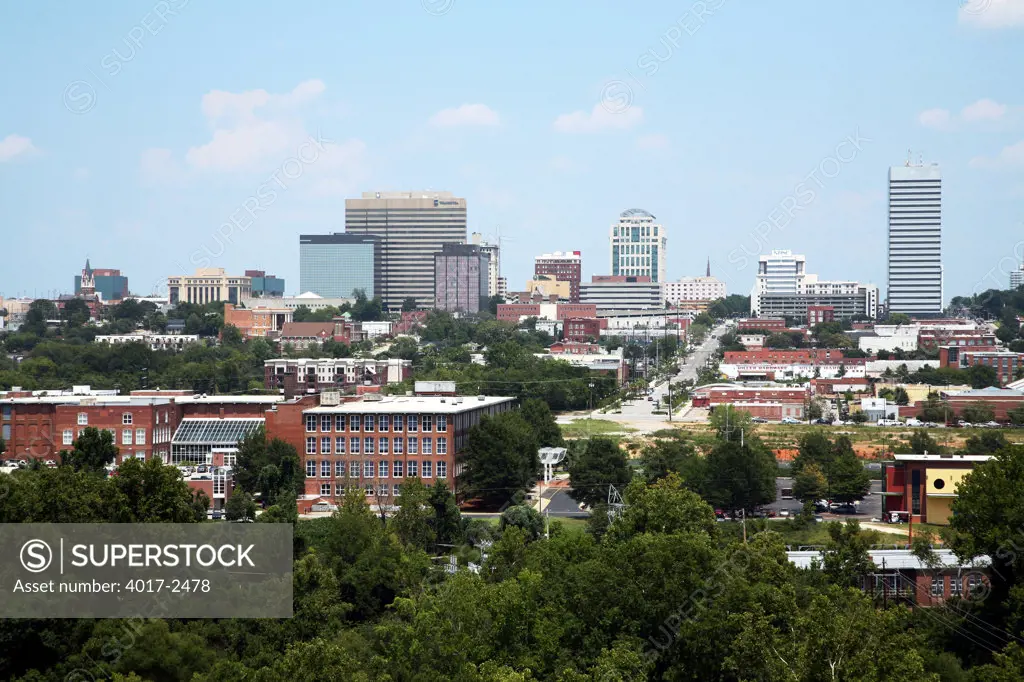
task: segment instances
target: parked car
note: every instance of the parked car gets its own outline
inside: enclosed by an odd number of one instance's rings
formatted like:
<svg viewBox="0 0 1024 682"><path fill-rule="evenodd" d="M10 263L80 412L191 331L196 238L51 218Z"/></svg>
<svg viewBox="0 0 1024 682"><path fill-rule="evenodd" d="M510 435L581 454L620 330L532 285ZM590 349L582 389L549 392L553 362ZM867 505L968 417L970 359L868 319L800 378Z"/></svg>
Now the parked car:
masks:
<svg viewBox="0 0 1024 682"><path fill-rule="evenodd" d="M998 422L994 421L990 421L983 424L984 427L989 428L1000 428L1002 425Z"/></svg>
<svg viewBox="0 0 1024 682"><path fill-rule="evenodd" d="M751 418L751 422L754 423L762 424L764 423L768 423L768 420L765 418L757 416Z"/></svg>
<svg viewBox="0 0 1024 682"><path fill-rule="evenodd" d="M223 516L222 512L219 510L214 510L213 512L212 510L211 518L214 520L220 520L224 517Z"/></svg>
<svg viewBox="0 0 1024 682"><path fill-rule="evenodd" d="M803 423L799 420L791 417L783 417L781 421L782 424L788 424L793 425Z"/></svg>
<svg viewBox="0 0 1024 682"><path fill-rule="evenodd" d="M815 522L820 523L824 522L823 516L817 515L814 517Z"/></svg>
<svg viewBox="0 0 1024 682"><path fill-rule="evenodd" d="M821 425L831 425L832 423L830 420L822 418L821 418L814 420L814 424Z"/></svg>

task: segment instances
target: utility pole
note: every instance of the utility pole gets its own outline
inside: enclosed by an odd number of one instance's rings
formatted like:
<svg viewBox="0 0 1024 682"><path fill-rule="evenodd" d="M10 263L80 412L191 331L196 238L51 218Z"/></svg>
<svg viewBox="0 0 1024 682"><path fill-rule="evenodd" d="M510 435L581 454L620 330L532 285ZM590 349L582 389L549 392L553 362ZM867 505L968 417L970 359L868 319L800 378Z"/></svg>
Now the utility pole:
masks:
<svg viewBox="0 0 1024 682"><path fill-rule="evenodd" d="M745 509L741 509L742 530L743 532L743 544L747 546L747 537L745 521Z"/></svg>

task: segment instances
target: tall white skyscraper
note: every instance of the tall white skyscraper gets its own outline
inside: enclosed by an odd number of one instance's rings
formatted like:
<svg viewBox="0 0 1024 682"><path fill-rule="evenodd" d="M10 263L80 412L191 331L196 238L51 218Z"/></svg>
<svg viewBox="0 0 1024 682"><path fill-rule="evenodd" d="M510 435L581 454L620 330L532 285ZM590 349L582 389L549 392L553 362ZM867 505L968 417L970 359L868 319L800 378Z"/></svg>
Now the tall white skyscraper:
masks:
<svg viewBox="0 0 1024 682"><path fill-rule="evenodd" d="M942 313L943 289L941 251L941 173L938 165L912 165L909 160L905 166L891 167L889 173L888 287L888 309L890 313L904 313L912 315L937 315Z"/></svg>
<svg viewBox="0 0 1024 682"><path fill-rule="evenodd" d="M667 237L663 226L655 223L656 217L642 209L630 209L620 214L619 221L610 229L611 261L611 274L618 276L649 276L653 282L665 282L665 272Z"/></svg>

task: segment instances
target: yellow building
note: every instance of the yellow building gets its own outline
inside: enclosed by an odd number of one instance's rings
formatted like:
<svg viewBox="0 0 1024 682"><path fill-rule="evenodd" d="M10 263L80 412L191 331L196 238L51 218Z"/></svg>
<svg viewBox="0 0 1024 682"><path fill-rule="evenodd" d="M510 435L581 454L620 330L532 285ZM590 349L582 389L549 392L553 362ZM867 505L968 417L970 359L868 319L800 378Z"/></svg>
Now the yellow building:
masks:
<svg viewBox="0 0 1024 682"><path fill-rule="evenodd" d="M570 300L571 296L571 282L542 276L540 278L528 280L526 284L526 291L532 293L540 293L546 298L552 295L557 295L559 299Z"/></svg>
<svg viewBox="0 0 1024 682"><path fill-rule="evenodd" d="M904 521L909 511L914 523L926 523L938 525L948 525L952 512L952 505L957 496L957 489L977 464L987 461L992 458L986 455L920 454L896 454L894 463L887 466L883 482L884 514L896 514Z"/></svg>
<svg viewBox="0 0 1024 682"><path fill-rule="evenodd" d="M168 290L171 306L181 302L197 304L204 304L212 302L228 302L236 305L252 296L252 282L249 276L228 276L223 268L200 268L192 275L173 276L168 278Z"/></svg>
<svg viewBox="0 0 1024 682"><path fill-rule="evenodd" d="M894 389L900 387L907 391L910 403L915 404L926 400L929 393L941 391L952 393L972 390L970 386L935 386L927 384L907 384L883 382L877 385L877 390L884 388Z"/></svg>

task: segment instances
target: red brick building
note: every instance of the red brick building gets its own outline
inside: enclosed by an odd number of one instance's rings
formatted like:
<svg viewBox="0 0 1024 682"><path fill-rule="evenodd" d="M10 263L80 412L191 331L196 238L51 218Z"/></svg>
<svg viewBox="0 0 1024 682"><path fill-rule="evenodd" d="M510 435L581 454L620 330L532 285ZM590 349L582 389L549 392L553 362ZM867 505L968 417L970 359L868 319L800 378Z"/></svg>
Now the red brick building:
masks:
<svg viewBox="0 0 1024 682"><path fill-rule="evenodd" d="M993 350L997 348L996 338L993 334L979 330L959 330L940 328L922 327L918 334L918 346L925 350L934 350L941 346L951 346L981 350Z"/></svg>
<svg viewBox="0 0 1024 682"><path fill-rule="evenodd" d="M328 390L343 390L355 386L379 386L403 382L411 376L412 363L408 360L396 359L322 358L279 358L265 361L265 389L281 391L288 398Z"/></svg>
<svg viewBox="0 0 1024 682"><path fill-rule="evenodd" d="M577 355L586 354L599 354L601 348L598 344L581 342L566 341L553 344L549 347L549 351L552 355L569 354Z"/></svg>
<svg viewBox="0 0 1024 682"><path fill-rule="evenodd" d="M534 275L542 275L551 277L559 281L567 281L570 285L570 303L579 303L581 275L581 265L582 261L580 251L546 254L535 257Z"/></svg>
<svg viewBox="0 0 1024 682"><path fill-rule="evenodd" d="M601 330L607 326L607 320L600 318L569 318L564 321L563 334L564 339L568 341L581 342L585 342L599 339Z"/></svg>
<svg viewBox="0 0 1024 682"><path fill-rule="evenodd" d="M729 364L755 364L759 363L772 364L800 364L835 363L844 360L843 351L839 349L799 349L793 350L762 349L747 351L725 351L723 362Z"/></svg>
<svg viewBox="0 0 1024 682"><path fill-rule="evenodd" d="M940 367L951 367L961 369L966 369L975 365L987 366L995 370L1000 386L1004 386L1014 380L1016 373L1022 362L1022 355L1009 351L974 349L962 347L944 346L939 348L939 361Z"/></svg>
<svg viewBox="0 0 1024 682"><path fill-rule="evenodd" d="M387 396L308 407L309 402L302 402L298 432L295 427L295 413L301 408L292 404L278 406L276 415L268 419L268 435L286 440L296 446L303 458L303 467L306 475L305 494L298 502L300 513L306 513L319 502L336 500L352 487L362 488L373 504L389 507L400 492L400 482L408 476L419 477L427 486L442 478L454 490L460 470L459 457L464 448L469 429L479 423L482 416L499 414L514 408L514 399L505 397Z"/></svg>
<svg viewBox="0 0 1024 682"><path fill-rule="evenodd" d="M521 303L519 304L498 304L496 319L518 323L521 317L540 317L561 321L572 318L597 318L596 304L562 303L552 304L530 303Z"/></svg>
<svg viewBox="0 0 1024 682"><path fill-rule="evenodd" d="M364 340L361 324L336 317L332 322L290 322L285 324L282 329L278 340L282 345L290 344L298 348L306 348L318 345L329 340L346 344Z"/></svg>
<svg viewBox="0 0 1024 682"><path fill-rule="evenodd" d="M693 406L714 409L721 405L731 405L734 409L747 412L752 416L772 420L780 420L784 417L804 419L806 405L810 398L810 389L781 386L770 386L748 387L729 384L715 384L702 387L694 391L692 398Z"/></svg>
<svg viewBox="0 0 1024 682"><path fill-rule="evenodd" d="M952 503L956 498L956 489L966 475L978 464L992 458L988 455L922 454L894 454L894 461L885 465L882 490L884 515L895 515L897 519L905 522L909 513L913 523L927 523L946 526L952 513Z"/></svg>
<svg viewBox="0 0 1024 682"><path fill-rule="evenodd" d="M823 323L835 321L834 306L821 306L813 305L808 307L807 313L808 319L808 326L812 326Z"/></svg>
<svg viewBox="0 0 1024 682"><path fill-rule="evenodd" d="M811 379L811 385L815 395L829 395L842 394L848 391L855 393L863 393L871 391L870 383L867 378L841 377L843 378L830 378L826 379L820 378Z"/></svg>
<svg viewBox="0 0 1024 682"><path fill-rule="evenodd" d="M762 330L771 331L785 331L787 328L785 319L779 318L746 318L738 320L737 327L738 331Z"/></svg>

